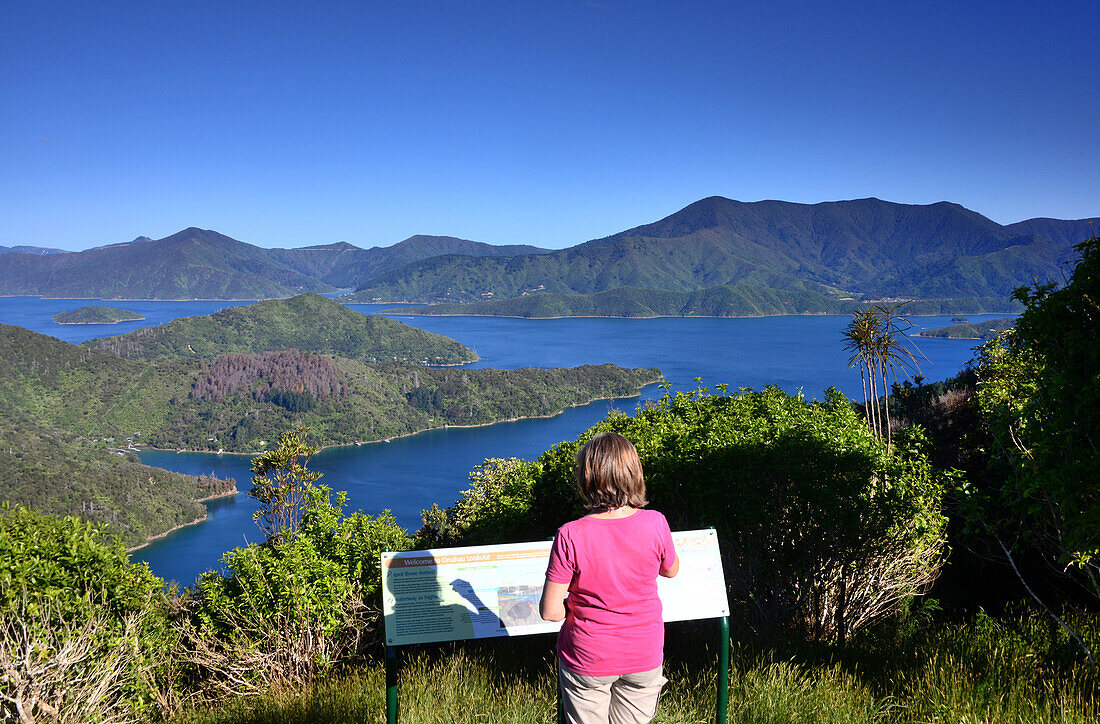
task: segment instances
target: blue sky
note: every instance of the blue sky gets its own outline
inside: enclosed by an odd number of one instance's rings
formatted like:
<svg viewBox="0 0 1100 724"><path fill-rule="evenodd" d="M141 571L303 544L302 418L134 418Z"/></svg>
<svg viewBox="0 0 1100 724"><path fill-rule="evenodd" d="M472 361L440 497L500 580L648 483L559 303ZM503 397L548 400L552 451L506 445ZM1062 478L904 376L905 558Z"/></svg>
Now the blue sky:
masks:
<svg viewBox="0 0 1100 724"><path fill-rule="evenodd" d="M813 202L873 196L902 203L958 202L1003 224L1037 216L1076 218L1100 215L1100 2L759 3L622 0L511 2L70 2L0 1L0 245L28 244L78 249L201 226L262 246L294 246L345 241L364 247L392 244L414 234L446 234L487 242L563 247L659 219L704 196Z"/></svg>

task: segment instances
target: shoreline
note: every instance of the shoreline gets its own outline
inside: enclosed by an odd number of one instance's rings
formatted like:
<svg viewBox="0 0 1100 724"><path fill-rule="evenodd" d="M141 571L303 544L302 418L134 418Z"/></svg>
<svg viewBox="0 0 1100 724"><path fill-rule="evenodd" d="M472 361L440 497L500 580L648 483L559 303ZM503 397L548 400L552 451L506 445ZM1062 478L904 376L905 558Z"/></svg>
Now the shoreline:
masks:
<svg viewBox="0 0 1100 724"><path fill-rule="evenodd" d="M355 441L346 443L334 443L320 446L318 452L334 448L357 446L380 443L410 437L435 430L450 429L468 429L535 419L548 419L563 414L566 410L587 405L604 400L621 399L632 399L640 396L643 389L660 381L656 380L644 385L632 394L624 395L601 396L584 402L571 405L546 415L534 415L503 419L490 422L470 424L449 424L424 428L416 431L394 435L387 438ZM167 449L143 444L138 450L149 450L168 453L173 452L177 454L188 453L218 455L230 455L256 457L264 454L267 450L256 452L240 452L185 449Z"/></svg>
<svg viewBox="0 0 1100 724"><path fill-rule="evenodd" d="M193 500L194 502L203 503L222 498L232 497L238 495L241 491L235 488L233 490L222 493L217 493Z"/></svg>
<svg viewBox="0 0 1100 724"><path fill-rule="evenodd" d="M949 340L972 341L981 341L985 339L982 337L953 337L930 335L926 335L921 333L917 333L910 336L926 339L942 339Z"/></svg>
<svg viewBox="0 0 1100 724"><path fill-rule="evenodd" d="M179 524L162 533L147 537L145 542L133 547L127 548L127 553L132 553L145 547L158 540L165 538L178 530L205 522L209 518L208 514L204 513L201 517L195 519L189 522Z"/></svg>
<svg viewBox="0 0 1100 724"><path fill-rule="evenodd" d="M382 310L374 314L391 316L426 317L468 317L514 319L537 321L542 320L577 319L611 319L634 320L667 319L759 319L777 317L816 317L825 316L850 317L850 313L814 312L783 314L736 315L658 315L636 316L592 315L523 316L519 315L472 314L445 313L439 314L418 314L405 311ZM931 313L927 314L909 314L908 317L929 317L946 316L950 313ZM1019 314L1015 312L971 312L973 316L989 314Z"/></svg>
<svg viewBox="0 0 1100 724"><path fill-rule="evenodd" d="M391 316L434 317L473 317L540 320L580 318L613 319L750 319L787 316L794 317L817 316L851 316L846 312L814 312L775 314L737 315L658 315L636 316L606 315L576 315L534 316L485 314L418 314L407 311L379 310L371 314ZM89 300L149 302L253 302L288 299L293 297L238 298L231 299L217 298L115 298L93 297L53 297L38 295L11 295L3 298L33 298L51 300ZM396 304L407 304L411 306L433 306L429 304L413 302L376 302L342 301L336 297L332 298L344 305L353 304L369 305ZM996 314L1018 315L1019 311L988 311L966 312L973 315ZM912 317L922 317L945 316L952 313L913 314L905 315Z"/></svg>
<svg viewBox="0 0 1100 724"><path fill-rule="evenodd" d="M203 515L189 522L179 524L161 533L147 536L145 542L133 547L127 548L127 553L132 553L145 547L158 540L164 539L173 533L184 528L199 524L208 520L209 516L208 512L204 512ZM224 497L236 496L240 492L235 489L231 492L215 494L194 500L197 503L201 503Z"/></svg>
<svg viewBox="0 0 1100 724"><path fill-rule="evenodd" d="M107 322L60 322L55 320L55 324L66 326L93 325L111 325L135 321L142 321L148 319L143 316L138 318L111 321Z"/></svg>

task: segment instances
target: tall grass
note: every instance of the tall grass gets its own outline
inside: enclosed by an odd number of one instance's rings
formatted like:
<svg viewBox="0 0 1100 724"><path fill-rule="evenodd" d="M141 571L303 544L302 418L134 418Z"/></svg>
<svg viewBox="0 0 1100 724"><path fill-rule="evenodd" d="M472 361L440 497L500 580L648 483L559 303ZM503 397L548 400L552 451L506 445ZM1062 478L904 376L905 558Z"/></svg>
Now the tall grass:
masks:
<svg viewBox="0 0 1100 724"><path fill-rule="evenodd" d="M731 665L728 721L743 724L809 724L1012 723L1064 724L1100 721L1100 676L1085 665L1066 637L1037 615L1021 612L995 620L981 613L963 622L921 621L882 627L856 639L843 649L780 641L735 641ZM445 724L552 724L555 720L554 661L550 636L434 646L408 651L401 662L401 723ZM300 722L384 722L385 674L380 662L372 662L299 693L234 700L217 707L180 712L174 724L296 724ZM713 722L716 686L715 643L710 626L700 624L670 626L666 656L669 684L663 693L656 724Z"/></svg>

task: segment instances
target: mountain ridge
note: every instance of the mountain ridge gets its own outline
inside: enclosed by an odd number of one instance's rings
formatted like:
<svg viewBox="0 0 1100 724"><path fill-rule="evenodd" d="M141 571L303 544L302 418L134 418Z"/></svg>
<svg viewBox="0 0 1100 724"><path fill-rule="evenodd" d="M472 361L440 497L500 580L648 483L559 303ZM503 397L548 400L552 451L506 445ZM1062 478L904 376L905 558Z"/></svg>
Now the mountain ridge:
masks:
<svg viewBox="0 0 1100 724"><path fill-rule="evenodd" d="M210 230L190 227L158 240L140 236L132 240L61 254L5 253L5 265L0 266L0 295L35 295L55 297L119 299L251 299L289 298L305 292L328 293L351 287L372 276L439 253L459 251L473 256L522 253L540 253L547 250L525 245L495 246L453 237L417 235L389 247L360 248L345 242L289 249L264 249Z"/></svg>
<svg viewBox="0 0 1100 724"><path fill-rule="evenodd" d="M909 298L914 299L1005 298L1019 285L1064 278L1062 265L1071 259L1073 245L1094 234L1094 219L1062 220L1041 217L1003 226L957 203L901 204L870 198L804 204L776 200L745 202L710 195L658 220L557 251L521 245L495 246L455 237L416 235L390 246L362 249L344 241L289 249L265 249L193 226L157 241L147 237L79 252L42 255L7 253L0 271L0 294L117 299L264 299L354 289L343 301L459 303L502 299L544 293L582 296L627 287L665 292L694 292L719 287L749 285L784 291L812 288L835 299Z"/></svg>
<svg viewBox="0 0 1100 724"><path fill-rule="evenodd" d="M809 282L834 291L835 296L930 298L959 297L1007 297L1015 287L1057 275L1060 265L1072 257L1072 244L1082 240L1090 220L1028 220L1007 228L952 201L925 205L898 204L874 198L808 204L780 201L742 202L711 195L657 221L549 254L502 259L430 258L382 275L357 290L354 298L437 303L481 301L536 293L589 294L627 286L674 292L690 292L720 286L754 284L787 290Z"/></svg>

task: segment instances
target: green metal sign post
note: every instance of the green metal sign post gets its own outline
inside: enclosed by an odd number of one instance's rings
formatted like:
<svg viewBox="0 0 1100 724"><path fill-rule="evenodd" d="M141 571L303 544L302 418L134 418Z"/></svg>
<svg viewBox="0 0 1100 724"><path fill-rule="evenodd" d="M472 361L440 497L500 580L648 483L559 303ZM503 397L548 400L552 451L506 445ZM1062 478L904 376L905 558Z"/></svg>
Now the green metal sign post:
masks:
<svg viewBox="0 0 1100 724"><path fill-rule="evenodd" d="M399 648L410 645L505 636L525 636L556 632L561 624L543 621L538 615L538 599L543 586L552 540L535 542L381 553L383 611L385 623L386 724L397 724L399 713ZM729 609L716 530L712 529L672 532L681 565L675 579L657 579L665 622L719 619L719 679L717 687L716 722L724 724L727 715L729 660ZM557 698L558 721L562 721L560 686Z"/></svg>
<svg viewBox="0 0 1100 724"><path fill-rule="evenodd" d="M386 705L386 718L387 724L397 724L398 718L398 670L396 648L385 646Z"/></svg>
<svg viewBox="0 0 1100 724"><path fill-rule="evenodd" d="M718 663L719 671L717 686L716 719L716 724L727 724L729 670L730 646L729 619L727 615L719 619L719 634L720 638L719 649L719 659Z"/></svg>
<svg viewBox="0 0 1100 724"><path fill-rule="evenodd" d="M728 616L718 619L719 626L718 673L715 724L726 724L728 712L728 692L730 648L729 623ZM398 724L398 668L396 647L385 646L386 699L386 724ZM557 723L565 724L560 685L556 693Z"/></svg>

